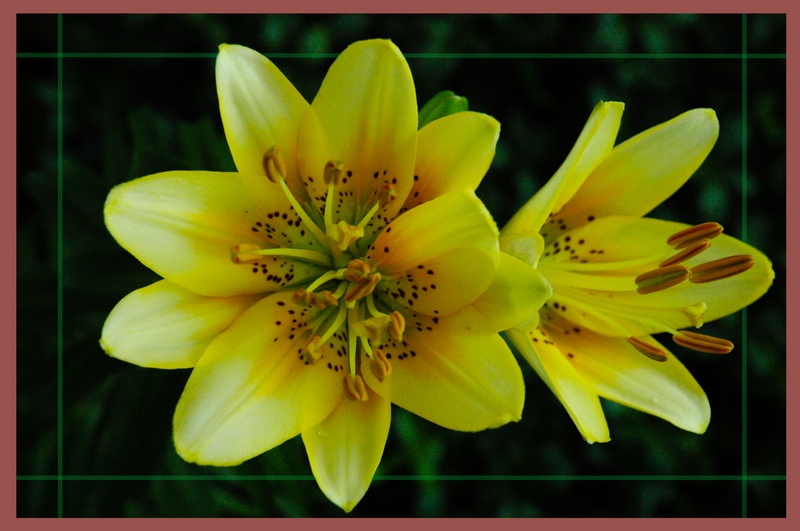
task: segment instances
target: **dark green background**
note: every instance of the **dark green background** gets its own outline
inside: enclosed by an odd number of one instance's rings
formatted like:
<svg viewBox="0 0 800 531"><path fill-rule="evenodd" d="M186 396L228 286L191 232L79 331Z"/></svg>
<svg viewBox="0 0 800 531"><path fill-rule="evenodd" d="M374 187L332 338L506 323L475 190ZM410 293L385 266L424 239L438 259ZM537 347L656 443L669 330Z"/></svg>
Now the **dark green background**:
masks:
<svg viewBox="0 0 800 531"><path fill-rule="evenodd" d="M605 402L612 442L587 446L558 402L526 365L527 399L522 422L473 435L447 431L395 407L391 434L375 481L351 516L753 516L786 515L785 374L785 15L574 16L528 15L130 16L22 15L18 17L17 102L18 159L17 498L18 516L340 516L344 513L326 500L313 481L299 437L234 469L203 468L181 462L171 446L171 415L189 372L142 369L107 357L97 345L102 324L110 309L127 293L157 278L117 245L102 225L102 205L111 186L146 174L173 169L225 170L233 167L222 134L214 82L214 55L220 42L244 44L267 54L310 101L334 56L355 39L390 37L409 57L420 105L445 88L469 98L471 109L495 116L503 125L497 156L478 192L500 225L558 169L598 99L627 103L619 141L696 106L715 108L722 128L717 146L692 181L653 214L694 224L714 219L766 252L774 262L777 277L769 293L746 311L746 332L741 314L705 326L704 332L733 339L738 349L725 358L675 350L708 393L713 413L708 433L698 437L644 414ZM417 56L423 54L544 54L535 56ZM59 340L59 270L63 274L62 334ZM742 205L742 167L747 160L747 208ZM62 234L59 240L59 168L62 173ZM63 157L59 166L59 124L63 133ZM62 80L63 112L59 113L59 74ZM59 34L65 55L59 71Z"/></svg>

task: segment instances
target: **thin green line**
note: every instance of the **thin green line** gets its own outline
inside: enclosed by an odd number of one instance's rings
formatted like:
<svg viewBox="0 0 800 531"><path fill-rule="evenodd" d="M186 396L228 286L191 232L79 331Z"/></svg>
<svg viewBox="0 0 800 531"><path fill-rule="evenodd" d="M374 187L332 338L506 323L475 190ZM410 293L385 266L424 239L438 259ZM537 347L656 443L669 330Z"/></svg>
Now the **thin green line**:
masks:
<svg viewBox="0 0 800 531"><path fill-rule="evenodd" d="M592 476L570 475L493 475L480 476L460 475L385 475L373 477L374 481L742 481L746 478L741 475L675 475L671 476L655 475ZM150 475L128 476L91 475L56 476L33 475L16 477L18 481L45 481L57 479L67 481L314 481L313 475L205 475L192 476L182 475ZM786 481L786 475L746 476L747 481Z"/></svg>
<svg viewBox="0 0 800 531"><path fill-rule="evenodd" d="M747 51L747 14L742 14L742 33L743 37L742 48L742 173L741 177L742 189L742 206L741 217L742 227L741 240L747 243L747 149L748 145L747 132L747 62L748 58ZM747 415L747 367L748 363L747 356L747 311L744 307L741 312L742 318L742 444L742 518L747 518L748 486Z"/></svg>
<svg viewBox="0 0 800 531"><path fill-rule="evenodd" d="M741 54L665 53L660 54L646 53L460 53L407 53L403 55L408 59L724 59L741 60ZM47 58L62 57L68 59L174 59L213 59L217 57L217 52L197 53L151 53L129 52L66 52L59 54L48 52L35 53L31 52L17 52L16 58ZM317 53L276 53L264 52L269 58L304 59L328 59L338 57L338 53L321 52ZM786 59L786 54L754 54L747 57L751 59Z"/></svg>
<svg viewBox="0 0 800 531"><path fill-rule="evenodd" d="M57 391L58 395L57 418L57 470L58 474L57 501L57 514L59 518L63 518L63 355L63 222L63 114L63 26L62 14L58 14L57 18L58 22L57 30L58 44L57 71L58 82L57 97L57 163L58 167L57 182L57 265L58 269L57 286L57 346L58 366Z"/></svg>

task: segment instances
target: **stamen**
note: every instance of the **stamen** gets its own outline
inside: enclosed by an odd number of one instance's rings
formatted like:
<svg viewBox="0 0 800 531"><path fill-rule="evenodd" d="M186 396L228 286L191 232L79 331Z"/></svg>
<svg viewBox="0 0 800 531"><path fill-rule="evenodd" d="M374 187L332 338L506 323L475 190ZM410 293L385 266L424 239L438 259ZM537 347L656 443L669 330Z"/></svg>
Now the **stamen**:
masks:
<svg viewBox="0 0 800 531"><path fill-rule="evenodd" d="M663 261L659 265L660 268L680 263L688 260L701 253L710 247L711 243L709 239L702 239L700 240L692 240L686 243L694 242L690 246L686 246L682 251L671 257Z"/></svg>
<svg viewBox="0 0 800 531"><path fill-rule="evenodd" d="M269 148L262 158L262 164L265 174L270 181L274 183L284 180L284 176L286 175L286 168L278 146L276 145Z"/></svg>
<svg viewBox="0 0 800 531"><path fill-rule="evenodd" d="M303 360L307 363L312 364L322 357L322 354L319 350L321 342L321 337L317 335L313 335L306 343L303 348Z"/></svg>
<svg viewBox="0 0 800 531"><path fill-rule="evenodd" d="M679 264L659 268L640 275L635 278L635 282L637 286L637 292L640 294L649 294L663 290L678 284L689 278L691 274L688 268Z"/></svg>
<svg viewBox="0 0 800 531"><path fill-rule="evenodd" d="M363 229L368 223L372 217L377 211L380 206L380 202L374 204L370 210L362 219L357 226L358 227Z"/></svg>
<svg viewBox="0 0 800 531"><path fill-rule="evenodd" d="M364 231L362 227L356 227L349 224L342 220L341 220L336 224L329 224L327 227L327 237L337 244L337 248L341 251L345 251L355 241L364 236Z"/></svg>
<svg viewBox="0 0 800 531"><path fill-rule="evenodd" d="M345 301L351 303L372 293L382 277L380 273L376 272L370 274L363 280L356 281L349 289L345 296Z"/></svg>
<svg viewBox="0 0 800 531"><path fill-rule="evenodd" d="M403 335L405 328L405 321L404 317L401 313L397 311L393 311L390 315L391 321L391 325L390 334L393 339L398 342L403 342Z"/></svg>
<svg viewBox="0 0 800 531"><path fill-rule="evenodd" d="M663 362L667 361L668 357L666 352L635 337L630 337L626 339L638 352L655 361Z"/></svg>
<svg viewBox="0 0 800 531"><path fill-rule="evenodd" d="M391 374L391 365L390 363L381 349L375 349L373 353L373 358L370 360L369 365L371 370L377 379L382 383L386 377Z"/></svg>
<svg viewBox="0 0 800 531"><path fill-rule="evenodd" d="M279 147L277 145L269 148L264 155L262 161L262 165L266 175L270 181L279 185L295 211L309 230L321 244L325 244L325 238L317 224L313 222L289 189L285 181L286 170L285 165L281 156Z"/></svg>
<svg viewBox="0 0 800 531"><path fill-rule="evenodd" d="M343 165L342 161L328 161L324 169L323 178L325 183L331 185L329 184L337 185L340 183L341 179Z"/></svg>
<svg viewBox="0 0 800 531"><path fill-rule="evenodd" d="M348 262L347 267L342 274L343 278L352 283L345 297L345 301L351 303L372 293L375 288L382 278L380 272L372 272L372 268L366 261L359 259L355 259Z"/></svg>
<svg viewBox="0 0 800 531"><path fill-rule="evenodd" d="M253 251L260 250L260 246L253 244L242 244L231 247L230 253L232 262L237 264L241 263L252 262L260 259L261 256L252 252Z"/></svg>
<svg viewBox="0 0 800 531"><path fill-rule="evenodd" d="M350 373L346 373L344 380L346 391L351 398L358 401L366 401L369 399L363 379L360 375L353 375Z"/></svg>
<svg viewBox="0 0 800 531"><path fill-rule="evenodd" d="M736 255L695 266L691 270L691 276L690 281L694 283L705 283L725 279L739 274L751 268L756 263L751 255Z"/></svg>
<svg viewBox="0 0 800 531"><path fill-rule="evenodd" d="M687 331L682 331L677 334L673 335L673 340L676 344L701 352L717 354L726 354L732 351L734 347L733 343L727 340L710 336Z"/></svg>
<svg viewBox="0 0 800 531"><path fill-rule="evenodd" d="M298 249L280 247L268 248L266 249L254 244L240 244L230 248L232 262L237 263L252 262L258 260L263 256L284 256L302 259L329 267L331 264L331 257L324 253L312 250Z"/></svg>
<svg viewBox="0 0 800 531"><path fill-rule="evenodd" d="M397 198L396 190L394 186L388 183L385 183L378 189L377 194L378 201L381 208L386 208L387 205L392 202Z"/></svg>
<svg viewBox="0 0 800 531"><path fill-rule="evenodd" d="M708 222L685 229L674 234L667 239L667 244L676 248L674 249L682 249L692 245L696 242L703 239L711 239L720 235L723 231L723 227L717 223L713 222Z"/></svg>

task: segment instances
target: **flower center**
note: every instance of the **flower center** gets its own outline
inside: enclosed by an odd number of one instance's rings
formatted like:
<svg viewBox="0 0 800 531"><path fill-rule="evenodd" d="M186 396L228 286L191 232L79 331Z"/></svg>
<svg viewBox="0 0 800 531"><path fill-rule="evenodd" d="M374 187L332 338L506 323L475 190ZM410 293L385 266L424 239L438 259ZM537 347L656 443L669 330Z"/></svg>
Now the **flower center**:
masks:
<svg viewBox="0 0 800 531"><path fill-rule="evenodd" d="M605 334L626 337L633 348L651 359L664 362L668 356L664 350L647 342L644 338L651 333L670 332L675 343L693 350L710 353L729 353L735 346L727 340L687 331L679 331L676 327L681 320L694 327L702 326L706 305L703 301L680 308L670 308L648 302L648 295L670 289L687 281L698 285L725 279L745 272L754 265L753 256L738 255L687 266L686 262L698 256L711 247L711 240L723 233L723 226L710 222L687 228L668 237L663 252L657 256L644 256L626 260L608 261L603 248L594 248L580 256L574 249L587 243L582 239L573 243L568 231L551 240L540 264L541 273L554 285L554 295L543 310L544 322L548 322L548 316L558 316L587 326ZM569 260L556 260L559 253L569 253Z"/></svg>
<svg viewBox="0 0 800 531"><path fill-rule="evenodd" d="M369 357L369 367L378 380L383 381L391 372L391 364L380 348L388 336L401 343L405 327L405 319L399 311L382 312L376 305L375 290L382 279L382 274L368 262L359 250L368 248L372 242L361 242L365 237L365 229L377 212L396 199L397 195L392 184L385 183L374 190L366 202L365 213L354 226L349 220L335 219L334 190L345 179L342 161L328 161L323 170L323 179L327 187L324 207L303 206L285 182L286 168L277 145L265 152L262 162L265 174L269 180L279 186L304 226L318 243L315 249L301 249L282 247L276 244L265 248L259 244L244 243L231 248L231 258L234 263L243 263L256 261L267 255L291 257L321 266L327 270L306 286L295 290L292 297L298 305L314 307L316 312L309 322L309 332L301 338L300 360L306 364L313 364L323 357L334 335L346 341L348 364L343 380L346 393L350 398L361 401L368 400L368 393L360 371L360 355ZM372 235L365 239L373 240L378 235ZM380 303L382 307L388 308L392 305Z"/></svg>

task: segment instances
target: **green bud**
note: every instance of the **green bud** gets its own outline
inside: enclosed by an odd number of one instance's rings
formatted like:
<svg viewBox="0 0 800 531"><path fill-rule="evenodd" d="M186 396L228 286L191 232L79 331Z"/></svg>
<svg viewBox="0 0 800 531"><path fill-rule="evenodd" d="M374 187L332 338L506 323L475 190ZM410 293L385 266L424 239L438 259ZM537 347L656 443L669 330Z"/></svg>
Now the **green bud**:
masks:
<svg viewBox="0 0 800 531"><path fill-rule="evenodd" d="M419 129L431 122L435 120L449 115L468 110L468 102L467 98L455 95L452 91L444 91L439 93L428 101L419 112Z"/></svg>

